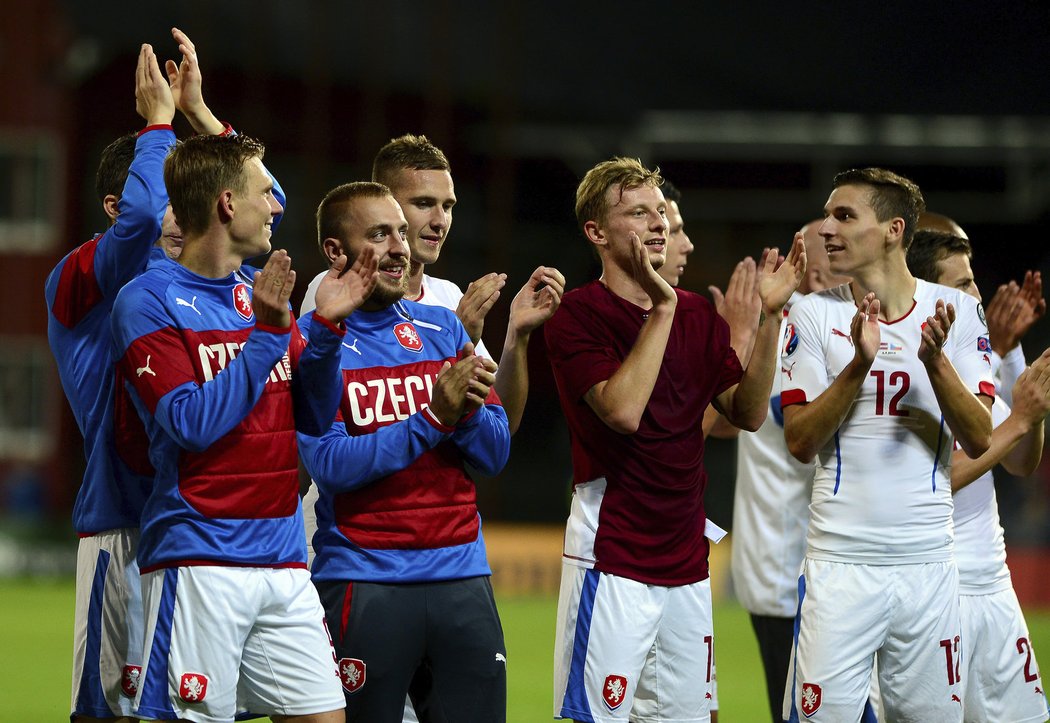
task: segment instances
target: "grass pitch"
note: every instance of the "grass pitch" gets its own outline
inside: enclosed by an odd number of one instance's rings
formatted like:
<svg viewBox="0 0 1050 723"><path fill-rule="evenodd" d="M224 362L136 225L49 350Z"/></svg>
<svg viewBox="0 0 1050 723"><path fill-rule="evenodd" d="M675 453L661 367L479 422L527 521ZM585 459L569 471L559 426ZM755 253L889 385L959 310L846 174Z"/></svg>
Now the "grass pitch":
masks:
<svg viewBox="0 0 1050 723"><path fill-rule="evenodd" d="M72 635L73 580L56 580L0 580L0 690L4 702L0 707L0 721L67 721L71 686L70 652ZM521 597L498 598L508 649L508 722L513 723L536 723L552 719L552 663L556 600L550 597ZM767 720L764 682L756 646L746 612L734 603L715 603L715 627L721 723L753 723ZM1050 651L1050 611L1025 611L1035 645Z"/></svg>

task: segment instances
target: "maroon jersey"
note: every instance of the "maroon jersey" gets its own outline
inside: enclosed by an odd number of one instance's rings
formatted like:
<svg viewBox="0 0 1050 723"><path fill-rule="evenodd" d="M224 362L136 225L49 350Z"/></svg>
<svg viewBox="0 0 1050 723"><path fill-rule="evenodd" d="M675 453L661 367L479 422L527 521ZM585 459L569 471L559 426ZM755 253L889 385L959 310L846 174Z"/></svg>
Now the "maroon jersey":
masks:
<svg viewBox="0 0 1050 723"><path fill-rule="evenodd" d="M611 292L598 280L566 294L558 311L544 327L548 351L571 438L574 485L605 479L605 487L598 510L594 510L593 559L578 561L595 569L649 584L681 585L708 578L703 498L707 477L703 465L704 442L701 430L702 415L714 397L740 381L743 371L729 340L729 327L706 298L677 288L678 304L660 372L637 431L627 436L613 431L594 412L583 397L595 385L612 377L633 346L648 312Z"/></svg>

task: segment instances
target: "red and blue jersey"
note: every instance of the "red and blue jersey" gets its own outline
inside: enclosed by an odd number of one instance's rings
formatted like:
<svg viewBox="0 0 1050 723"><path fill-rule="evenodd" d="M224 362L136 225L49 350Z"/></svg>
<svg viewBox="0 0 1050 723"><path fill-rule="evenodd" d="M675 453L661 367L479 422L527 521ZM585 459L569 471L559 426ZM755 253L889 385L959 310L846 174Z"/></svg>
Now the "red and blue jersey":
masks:
<svg viewBox="0 0 1050 723"><path fill-rule="evenodd" d="M73 510L74 529L83 536L108 530L138 526L140 514L151 483L149 471L139 475L114 446L114 352L110 330L110 315L119 288L144 270L152 248L159 236L168 199L163 180L163 162L176 139L170 125L146 127L139 135L127 179L118 204L119 213L112 227L67 254L49 275L44 289L48 310L48 340L57 363L61 383L84 439L85 473Z"/></svg>
<svg viewBox="0 0 1050 723"><path fill-rule="evenodd" d="M455 363L469 337L452 310L405 301L376 312L355 311L345 322L347 329L342 345L341 411L332 427L320 438L299 437L303 461L319 490L313 574L316 579L403 583L461 579L490 574L473 483L465 468L465 462L487 476L500 472L509 456L510 436L507 417L494 391L483 406L453 427L444 426L428 409L434 382L444 362ZM320 327L311 313L300 322L311 340Z"/></svg>
<svg viewBox="0 0 1050 723"><path fill-rule="evenodd" d="M156 470L154 485L143 511L139 563L143 572L165 567L205 564L263 567L305 567L306 555L298 486L296 431L318 435L328 429L339 405L339 347L343 332L322 320L315 322L312 344L307 345L294 320L287 329L258 324L252 309L252 282L243 271L218 279L204 278L175 263L158 260L119 293L113 312L113 332L117 347L118 372L149 437L149 461Z"/></svg>

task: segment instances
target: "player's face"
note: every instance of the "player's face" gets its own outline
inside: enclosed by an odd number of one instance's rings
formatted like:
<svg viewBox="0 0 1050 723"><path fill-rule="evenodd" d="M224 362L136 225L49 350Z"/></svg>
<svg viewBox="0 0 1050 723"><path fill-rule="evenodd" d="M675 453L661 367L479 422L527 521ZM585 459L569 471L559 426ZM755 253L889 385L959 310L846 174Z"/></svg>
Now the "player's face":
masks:
<svg viewBox="0 0 1050 723"><path fill-rule="evenodd" d="M398 176L398 180L392 189L395 198L400 205L409 224L408 238L412 259L425 265L436 262L452 223L452 213L456 200L452 178L448 171L436 170L416 170L402 169Z"/></svg>
<svg viewBox="0 0 1050 723"><path fill-rule="evenodd" d="M273 194L273 182L265 170L261 160L257 157L251 157L244 163L244 192L234 192L234 215L231 223L230 232L236 248L244 258L250 258L270 252L271 225L275 217L284 211Z"/></svg>
<svg viewBox="0 0 1050 723"><path fill-rule="evenodd" d="M184 242L181 230L177 224L174 215L171 205L168 203L162 222L161 236L157 243L164 251L167 256L173 260L177 260L181 254Z"/></svg>
<svg viewBox="0 0 1050 723"><path fill-rule="evenodd" d="M391 196L355 198L347 214L346 237L342 239L343 251L351 262L370 244L373 248L378 259L379 274L375 288L363 308L370 309L386 308L403 297L407 290L410 253L406 239L408 224L400 206Z"/></svg>
<svg viewBox="0 0 1050 723"><path fill-rule="evenodd" d="M631 243L630 234L635 233L641 241L654 268L658 269L666 262L666 252L668 225L665 200L659 188L647 185L623 191L622 196L618 186L614 185L605 191L608 208L600 228L607 241L607 255L622 263L625 268L630 268Z"/></svg>
<svg viewBox="0 0 1050 723"><path fill-rule="evenodd" d="M825 218L818 231L824 239L831 273L853 275L885 255L884 245L892 219L880 223L870 203L871 188L861 185L845 185L834 189L824 207Z"/></svg>
<svg viewBox="0 0 1050 723"><path fill-rule="evenodd" d="M828 255L825 246L824 239L817 233L823 222L815 221L808 224L802 229L807 259L806 275L803 284L800 284L800 291L804 293L810 293L847 283L851 280L848 276L831 273Z"/></svg>
<svg viewBox="0 0 1050 723"><path fill-rule="evenodd" d="M684 221L676 201L666 201L666 215L669 227L667 237L666 260L659 270L659 274L672 286L677 286L688 262L688 256L693 252L694 247L689 237L684 230Z"/></svg>
<svg viewBox="0 0 1050 723"><path fill-rule="evenodd" d="M958 289L981 301L981 295L975 281L968 255L964 253L954 253L937 262L936 267L938 271L937 283Z"/></svg>

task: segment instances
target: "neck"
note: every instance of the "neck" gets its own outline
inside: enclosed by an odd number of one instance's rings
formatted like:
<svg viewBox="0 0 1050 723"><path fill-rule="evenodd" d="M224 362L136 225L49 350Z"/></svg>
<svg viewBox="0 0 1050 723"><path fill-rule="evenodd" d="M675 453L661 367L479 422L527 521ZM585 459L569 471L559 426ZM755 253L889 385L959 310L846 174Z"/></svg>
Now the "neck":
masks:
<svg viewBox="0 0 1050 723"><path fill-rule="evenodd" d="M232 251L229 241L210 235L203 235L195 237L187 236L181 253L176 261L189 270L201 276L208 278L223 278L237 270L245 260Z"/></svg>
<svg viewBox="0 0 1050 723"><path fill-rule="evenodd" d="M630 273L621 268L614 263L607 263L603 258L603 273L599 280L604 285L613 293L643 309L650 309L652 305L652 299Z"/></svg>
<svg viewBox="0 0 1050 723"><path fill-rule="evenodd" d="M418 300L422 293L422 283L424 268L424 264L412 261L409 266L408 288L404 298L411 300Z"/></svg>
<svg viewBox="0 0 1050 723"><path fill-rule="evenodd" d="M917 282L908 269L902 257L898 260L897 256L887 259L887 263L876 268L863 269L852 272L851 290L857 303L868 293L873 291L880 303L880 311L879 318L888 321L894 321L906 315L913 305Z"/></svg>

